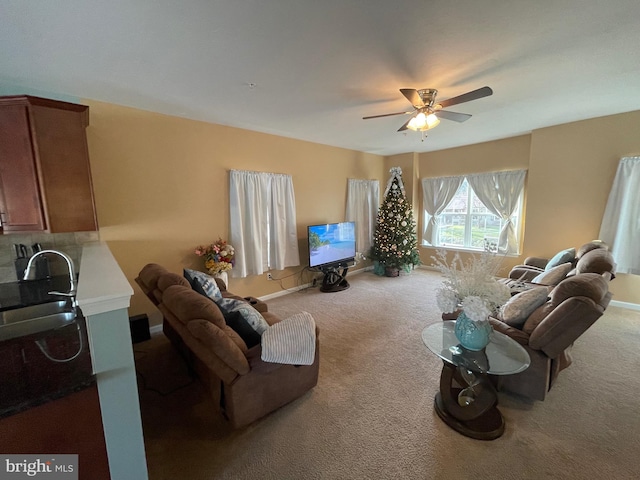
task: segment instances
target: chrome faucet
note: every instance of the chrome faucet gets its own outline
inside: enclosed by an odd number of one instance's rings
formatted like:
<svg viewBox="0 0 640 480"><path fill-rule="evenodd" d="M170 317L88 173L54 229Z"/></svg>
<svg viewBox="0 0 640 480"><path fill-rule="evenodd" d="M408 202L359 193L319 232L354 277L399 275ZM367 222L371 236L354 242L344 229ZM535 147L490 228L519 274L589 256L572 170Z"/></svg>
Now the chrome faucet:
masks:
<svg viewBox="0 0 640 480"><path fill-rule="evenodd" d="M70 283L70 288L68 292L51 291L47 293L50 295L59 295L73 298L72 299L73 305L75 308L76 285L74 264L72 259L65 253L55 250L41 250L31 256L24 271L23 280L36 280L35 264L34 260L40 255L49 254L55 254L63 257L67 264Z"/></svg>

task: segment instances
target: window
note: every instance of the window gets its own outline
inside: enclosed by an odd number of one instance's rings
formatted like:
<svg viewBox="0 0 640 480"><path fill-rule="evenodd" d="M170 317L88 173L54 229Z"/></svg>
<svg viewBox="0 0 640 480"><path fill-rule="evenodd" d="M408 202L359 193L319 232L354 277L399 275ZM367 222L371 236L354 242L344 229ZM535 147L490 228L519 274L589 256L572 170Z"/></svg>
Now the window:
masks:
<svg viewBox="0 0 640 480"><path fill-rule="evenodd" d="M485 249L485 238L489 243L497 244L502 230L506 222L495 215L483 204L465 179L453 198L440 215L437 241L439 246L475 249ZM520 207L521 203L520 198L512 218L516 231L519 230Z"/></svg>
<svg viewBox="0 0 640 480"><path fill-rule="evenodd" d="M518 234L520 230L524 179L526 171L514 171L472 175L465 177L447 177L423 179L424 211L424 228L422 244L437 246L481 250L488 248L504 253L517 254L519 247Z"/></svg>
<svg viewBox="0 0 640 480"><path fill-rule="evenodd" d="M231 170L230 175L230 242L235 248L236 265L232 272L235 277L243 277L262 274L266 270L274 269L281 270L287 267L300 265L296 228L295 199L291 175Z"/></svg>

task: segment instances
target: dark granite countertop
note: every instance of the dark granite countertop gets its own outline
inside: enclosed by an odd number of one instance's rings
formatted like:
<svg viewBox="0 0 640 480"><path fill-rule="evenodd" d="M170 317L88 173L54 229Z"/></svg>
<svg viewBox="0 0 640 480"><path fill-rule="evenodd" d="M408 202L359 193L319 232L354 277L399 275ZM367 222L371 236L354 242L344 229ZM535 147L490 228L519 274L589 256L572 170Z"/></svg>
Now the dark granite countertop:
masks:
<svg viewBox="0 0 640 480"><path fill-rule="evenodd" d="M9 310L58 300L62 300L68 297L49 295L48 292L53 291L67 292L70 286L69 277L66 275L50 277L46 279L25 281L19 281L0 284L0 311Z"/></svg>
<svg viewBox="0 0 640 480"><path fill-rule="evenodd" d="M95 378L93 374L85 321L79 311L75 323L36 335L27 335L0 342L0 419L65 396L95 384ZM70 285L68 274L40 280L22 281L0 284L0 312L59 300L69 300L64 296L48 295L50 291L68 292ZM57 362L48 359L47 354L57 359Z"/></svg>

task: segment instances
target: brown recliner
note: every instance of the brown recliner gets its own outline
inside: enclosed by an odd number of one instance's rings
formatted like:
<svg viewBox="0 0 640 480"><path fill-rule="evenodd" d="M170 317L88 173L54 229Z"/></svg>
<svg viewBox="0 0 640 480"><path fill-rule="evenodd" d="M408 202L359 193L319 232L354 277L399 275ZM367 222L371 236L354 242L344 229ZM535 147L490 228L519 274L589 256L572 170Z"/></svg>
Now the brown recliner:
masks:
<svg viewBox="0 0 640 480"><path fill-rule="evenodd" d="M156 264L148 264L141 271L136 281L143 291L163 314L163 331L207 388L217 409L226 417L234 428L245 426L303 395L317 384L319 365L319 345L317 328L315 358L312 365L293 365L262 362L261 357L261 344L248 348L244 341L226 322L223 314L213 301L192 289L185 278L170 272ZM281 320L268 311L265 303L235 296L224 289L224 283L216 279L223 295L252 303L270 325Z"/></svg>
<svg viewBox="0 0 640 480"><path fill-rule="evenodd" d="M601 273L610 272L614 277L615 273L615 263L606 243L595 240L582 245L578 250L571 248L561 251L552 259L537 257L527 257L523 264L514 266L508 276L511 284L516 281L525 282L532 282L537 277L547 277L550 281L539 281L535 282L550 285L556 285L565 278L578 273ZM560 276L549 271L552 265L563 271ZM571 268L561 269L563 264Z"/></svg>
<svg viewBox="0 0 640 480"><path fill-rule="evenodd" d="M502 320L491 318L491 324L495 330L507 335L525 347L531 359L531 365L524 371L515 375L497 376L493 377L498 389L542 401L554 383L560 371L569 366L572 360L570 353L573 343L603 314L611 299L611 294L608 289L611 272L599 273L579 273L565 279L552 289L546 302L534 310L526 319L521 327L510 326Z"/></svg>

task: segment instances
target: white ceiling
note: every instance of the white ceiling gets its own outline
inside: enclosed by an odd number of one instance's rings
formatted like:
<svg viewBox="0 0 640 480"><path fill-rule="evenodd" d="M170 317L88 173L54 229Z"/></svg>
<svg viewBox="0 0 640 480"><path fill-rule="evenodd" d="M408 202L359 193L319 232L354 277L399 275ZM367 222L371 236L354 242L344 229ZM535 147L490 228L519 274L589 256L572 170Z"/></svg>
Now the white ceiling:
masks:
<svg viewBox="0 0 640 480"><path fill-rule="evenodd" d="M636 0L421 0L181 0L52 0L48 1L0 0L0 93L24 93L92 99L382 155L436 150L519 135L545 126L640 109L640 2ZM361 117L412 109L399 88L437 88L439 101L487 85L494 89L493 96L448 108L473 115L465 124L443 120L422 143L420 133L395 131L408 119L408 115L366 120Z"/></svg>

